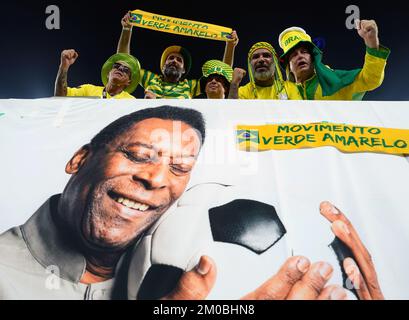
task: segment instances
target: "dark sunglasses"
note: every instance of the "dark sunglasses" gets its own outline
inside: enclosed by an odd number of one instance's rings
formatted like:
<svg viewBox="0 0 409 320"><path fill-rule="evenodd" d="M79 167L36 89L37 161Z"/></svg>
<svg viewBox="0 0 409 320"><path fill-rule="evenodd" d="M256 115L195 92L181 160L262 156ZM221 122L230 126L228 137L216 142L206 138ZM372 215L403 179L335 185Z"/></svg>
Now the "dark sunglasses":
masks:
<svg viewBox="0 0 409 320"><path fill-rule="evenodd" d="M119 63L114 63L112 68L115 69L116 69L127 74L130 78L131 74L131 70L130 68Z"/></svg>

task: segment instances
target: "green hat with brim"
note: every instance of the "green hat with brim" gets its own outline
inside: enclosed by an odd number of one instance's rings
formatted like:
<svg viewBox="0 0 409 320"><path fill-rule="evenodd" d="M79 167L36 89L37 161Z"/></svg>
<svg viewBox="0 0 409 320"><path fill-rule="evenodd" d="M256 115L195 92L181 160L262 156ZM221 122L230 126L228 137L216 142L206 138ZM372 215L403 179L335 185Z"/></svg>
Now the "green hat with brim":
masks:
<svg viewBox="0 0 409 320"><path fill-rule="evenodd" d="M180 46L175 45L173 46L167 47L163 52L161 57L160 66L160 70L162 71L166 61L167 57L172 53L178 53L182 55L184 62L184 66L185 72L183 76L182 75L182 79L186 77L189 72L191 68L192 63L192 59L190 53L184 48Z"/></svg>
<svg viewBox="0 0 409 320"><path fill-rule="evenodd" d="M318 50L318 53L322 51L312 42L311 37L307 34L305 30L299 27L291 27L284 30L279 36L279 46L283 49L283 53L280 58L281 64L282 62L285 67L288 63L288 58L292 51L298 47L302 45L306 46L308 48L312 51Z"/></svg>
<svg viewBox="0 0 409 320"><path fill-rule="evenodd" d="M127 65L131 70L131 83L125 89L126 92L131 93L135 90L138 85L140 81L140 71L141 67L139 62L134 56L124 53L118 53L111 56L104 64L101 71L101 78L105 87L108 81L108 75L112 68L115 63L121 62Z"/></svg>

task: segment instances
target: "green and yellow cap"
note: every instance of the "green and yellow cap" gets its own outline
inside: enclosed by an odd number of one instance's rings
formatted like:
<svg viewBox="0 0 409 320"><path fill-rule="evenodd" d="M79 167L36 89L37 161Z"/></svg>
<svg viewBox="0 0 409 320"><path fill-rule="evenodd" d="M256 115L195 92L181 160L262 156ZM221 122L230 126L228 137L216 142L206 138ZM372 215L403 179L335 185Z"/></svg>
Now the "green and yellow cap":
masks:
<svg viewBox="0 0 409 320"><path fill-rule="evenodd" d="M203 93L205 88L206 82L208 77L212 75L219 75L223 77L226 81L228 85L231 83L233 75L233 71L232 67L225 63L219 60L210 60L206 62L205 62L203 66L202 67L202 75L203 75L200 80L201 88L201 89Z"/></svg>
<svg viewBox="0 0 409 320"><path fill-rule="evenodd" d="M101 78L105 87L108 81L108 75L112 68L115 63L119 63L123 64L127 66L131 69L131 82L129 86L125 88L125 92L131 93L135 90L140 80L140 71L141 67L139 62L134 56L124 53L118 53L111 56L104 64L101 70Z"/></svg>
<svg viewBox="0 0 409 320"><path fill-rule="evenodd" d="M210 75L217 74L222 76L230 83L232 80L233 73L233 69L227 64L219 60L208 60L202 67L202 73L204 78L206 78L210 76Z"/></svg>

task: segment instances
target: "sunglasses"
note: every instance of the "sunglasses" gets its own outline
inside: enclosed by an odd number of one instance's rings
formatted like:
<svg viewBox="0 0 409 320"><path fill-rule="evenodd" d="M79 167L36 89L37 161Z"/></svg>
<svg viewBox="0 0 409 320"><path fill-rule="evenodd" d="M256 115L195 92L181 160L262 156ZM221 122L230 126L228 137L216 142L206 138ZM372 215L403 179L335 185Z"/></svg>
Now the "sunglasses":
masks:
<svg viewBox="0 0 409 320"><path fill-rule="evenodd" d="M130 68L119 63L114 63L112 68L115 69L116 69L127 74L130 78L131 76L131 70Z"/></svg>

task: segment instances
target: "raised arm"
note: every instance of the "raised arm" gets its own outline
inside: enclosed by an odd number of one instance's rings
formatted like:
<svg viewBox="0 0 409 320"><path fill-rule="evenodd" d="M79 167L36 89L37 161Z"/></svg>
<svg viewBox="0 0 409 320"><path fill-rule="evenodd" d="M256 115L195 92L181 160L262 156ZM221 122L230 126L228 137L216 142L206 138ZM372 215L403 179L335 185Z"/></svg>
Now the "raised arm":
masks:
<svg viewBox="0 0 409 320"><path fill-rule="evenodd" d="M132 24L129 22L130 18L130 12L127 12L121 20L122 30L120 38L118 44L117 49L117 53L125 53L130 54L130 44L132 33Z"/></svg>
<svg viewBox="0 0 409 320"><path fill-rule="evenodd" d="M223 62L233 67L234 58L234 54L235 48L237 45L239 41L239 39L236 31L233 31L231 35L231 41L226 41L225 49L224 53Z"/></svg>
<svg viewBox="0 0 409 320"><path fill-rule="evenodd" d="M55 84L54 96L67 96L67 74L70 66L75 62L78 57L78 53L73 49L69 49L67 50L63 50L61 54L61 60Z"/></svg>
<svg viewBox="0 0 409 320"><path fill-rule="evenodd" d="M374 20L357 20L357 31L360 37L364 40L366 47L365 61L362 69L354 82L351 86L351 90L355 92L364 92L374 90L382 84L384 77L384 71L390 51L389 49L381 45L378 35L378 26Z"/></svg>
<svg viewBox="0 0 409 320"><path fill-rule="evenodd" d="M234 68L232 80L230 86L229 92L228 99L238 99L239 97L239 92L238 94L240 84L242 80L246 74L246 72L244 69L238 68Z"/></svg>

